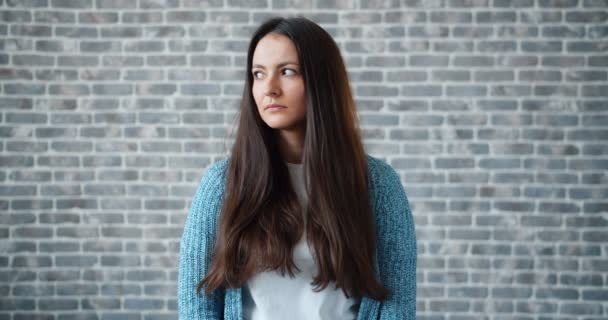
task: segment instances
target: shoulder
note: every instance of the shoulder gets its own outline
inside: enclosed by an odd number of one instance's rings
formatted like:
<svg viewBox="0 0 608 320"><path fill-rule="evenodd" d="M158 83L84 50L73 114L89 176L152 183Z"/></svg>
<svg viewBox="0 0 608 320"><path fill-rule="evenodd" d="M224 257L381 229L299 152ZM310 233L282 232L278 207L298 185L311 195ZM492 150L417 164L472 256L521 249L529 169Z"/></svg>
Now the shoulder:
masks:
<svg viewBox="0 0 608 320"><path fill-rule="evenodd" d="M223 184L229 163L229 157L226 157L213 162L205 169L201 179L201 184L207 184L214 185Z"/></svg>
<svg viewBox="0 0 608 320"><path fill-rule="evenodd" d="M223 196L227 170L229 163L229 158L224 158L211 163L203 172L196 193L195 193L192 205L194 206L198 203L202 202L204 203L215 202L219 202Z"/></svg>
<svg viewBox="0 0 608 320"><path fill-rule="evenodd" d="M368 155L368 168L369 168L372 190L373 208L379 233L381 239L389 239L385 237L392 237L396 234L406 235L415 238L415 225L408 197L399 175L393 167L385 161ZM408 230L404 234L404 230Z"/></svg>
<svg viewBox="0 0 608 320"><path fill-rule="evenodd" d="M384 160L380 158L374 157L368 154L366 154L368 162L368 172L372 187L376 189L380 189L384 188L388 186L395 186L395 184L401 185L401 181L399 175L393 167Z"/></svg>
<svg viewBox="0 0 608 320"><path fill-rule="evenodd" d="M405 188L401 181L400 176L394 168L384 160L377 158L368 155L368 169L370 177L370 191L372 202L372 206L378 218L398 219L403 218L403 214L410 215L410 209L408 197L406 194Z"/></svg>
<svg viewBox="0 0 608 320"><path fill-rule="evenodd" d="M189 212L186 219L183 232L180 251L182 255L189 254L201 254L205 257L207 248L206 241L213 241L218 224L218 219L221 208L223 202L225 173L228 161L224 159L210 163L203 171L202 177L190 204Z"/></svg>

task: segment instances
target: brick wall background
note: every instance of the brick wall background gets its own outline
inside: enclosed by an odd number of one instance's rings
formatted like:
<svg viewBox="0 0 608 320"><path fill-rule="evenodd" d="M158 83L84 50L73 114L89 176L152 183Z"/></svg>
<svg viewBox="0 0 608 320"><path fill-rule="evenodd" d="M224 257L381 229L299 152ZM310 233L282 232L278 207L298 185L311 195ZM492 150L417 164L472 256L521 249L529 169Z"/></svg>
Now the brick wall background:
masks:
<svg viewBox="0 0 608 320"><path fill-rule="evenodd" d="M418 242L418 319L608 319L608 297L608 0L374 0L370 1L276 0L0 0L0 182L0 319L103 319L155 320L176 318L176 283L179 240L191 198L206 167L226 153L242 87L246 48L253 29L271 15L301 14L321 24L336 38L346 59L356 97L368 152L389 162L400 173L416 219Z"/></svg>

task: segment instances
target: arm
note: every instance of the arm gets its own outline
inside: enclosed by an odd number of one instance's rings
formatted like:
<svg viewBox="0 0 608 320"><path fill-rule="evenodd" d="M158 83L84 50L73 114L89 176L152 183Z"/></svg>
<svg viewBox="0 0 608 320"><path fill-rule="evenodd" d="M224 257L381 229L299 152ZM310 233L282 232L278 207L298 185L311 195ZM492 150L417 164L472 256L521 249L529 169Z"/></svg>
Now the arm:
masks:
<svg viewBox="0 0 608 320"><path fill-rule="evenodd" d="M205 287L201 288L200 294L196 291L198 284L206 274L211 261L211 256L215 242L216 231L223 190L223 185L220 167L218 162L210 167L204 175L194 196L185 224L180 246L178 285L178 312L180 320L208 320L223 319L224 290L216 290L207 297L204 292Z"/></svg>
<svg viewBox="0 0 608 320"><path fill-rule="evenodd" d="M399 176L390 165L383 163L379 168L378 194L375 205L378 241L377 247L378 263L381 283L392 291L388 300L382 301L379 320L416 320L416 279L417 245L414 220L405 191L401 183Z"/></svg>

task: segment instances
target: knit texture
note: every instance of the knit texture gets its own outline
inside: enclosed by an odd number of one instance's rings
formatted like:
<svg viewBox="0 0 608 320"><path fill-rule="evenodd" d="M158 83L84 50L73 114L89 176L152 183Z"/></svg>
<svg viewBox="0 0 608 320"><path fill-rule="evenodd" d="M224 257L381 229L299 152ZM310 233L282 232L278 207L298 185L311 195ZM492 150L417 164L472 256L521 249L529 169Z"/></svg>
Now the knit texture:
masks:
<svg viewBox="0 0 608 320"><path fill-rule="evenodd" d="M415 319L416 309L416 272L417 252L414 221L406 194L396 171L388 163L367 154L370 183L369 190L376 222L377 244L374 263L376 275L380 282L392 292L389 299L381 302L367 297L362 298L357 319L404 320ZM242 320L242 303L241 288L216 289L210 296L205 296L203 287L199 295L196 291L197 285L207 272L211 262L211 254L214 247L222 202L226 171L229 158L215 162L209 167L203 176L195 194L185 224L180 246L178 286L178 309L179 319L209 320L214 319Z"/></svg>

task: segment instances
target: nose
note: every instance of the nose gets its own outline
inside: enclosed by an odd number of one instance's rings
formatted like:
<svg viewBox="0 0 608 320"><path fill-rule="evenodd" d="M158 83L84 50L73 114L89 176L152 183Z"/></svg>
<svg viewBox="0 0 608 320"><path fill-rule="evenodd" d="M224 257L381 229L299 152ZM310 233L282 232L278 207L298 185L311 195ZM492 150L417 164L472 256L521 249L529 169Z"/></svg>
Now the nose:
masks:
<svg viewBox="0 0 608 320"><path fill-rule="evenodd" d="M265 84L265 95L270 96L276 96L280 95L281 91L278 77L273 74L269 74L269 75Z"/></svg>

